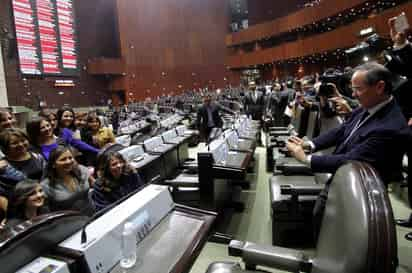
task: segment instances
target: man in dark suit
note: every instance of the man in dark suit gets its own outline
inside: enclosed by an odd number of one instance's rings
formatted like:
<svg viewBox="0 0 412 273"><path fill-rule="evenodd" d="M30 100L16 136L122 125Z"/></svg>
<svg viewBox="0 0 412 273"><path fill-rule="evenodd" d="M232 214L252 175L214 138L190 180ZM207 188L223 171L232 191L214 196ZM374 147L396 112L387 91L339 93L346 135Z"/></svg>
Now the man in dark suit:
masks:
<svg viewBox="0 0 412 273"><path fill-rule="evenodd" d="M357 67L352 79L353 94L359 101L361 107L353 111L348 120L340 126L315 138L312 142L306 142L296 137L290 139L287 146L292 155L300 161L309 165L314 172L324 172L333 173L342 165L351 160L356 160L370 163L380 174L386 184L400 179L402 159L407 147L407 143L411 133L406 121L399 107L391 94L392 88L391 80L392 75L385 67L376 63L368 63ZM312 151L325 149L333 146L337 147L331 155L305 155L304 148L312 147Z"/></svg>
<svg viewBox="0 0 412 273"><path fill-rule="evenodd" d="M198 109L197 116L197 128L199 129L201 137L204 141L208 141L211 132L213 128L222 128L223 124L222 118L220 116L219 111L220 107L216 104L212 102L212 97L209 95L205 95L203 98L203 105Z"/></svg>
<svg viewBox="0 0 412 273"><path fill-rule="evenodd" d="M249 87L250 91L245 95L244 101L244 105L246 113L249 117L250 115L253 120L256 120L261 121L264 113L265 103L265 99L263 93L259 91L257 91L255 82L251 82L250 84L249 82Z"/></svg>

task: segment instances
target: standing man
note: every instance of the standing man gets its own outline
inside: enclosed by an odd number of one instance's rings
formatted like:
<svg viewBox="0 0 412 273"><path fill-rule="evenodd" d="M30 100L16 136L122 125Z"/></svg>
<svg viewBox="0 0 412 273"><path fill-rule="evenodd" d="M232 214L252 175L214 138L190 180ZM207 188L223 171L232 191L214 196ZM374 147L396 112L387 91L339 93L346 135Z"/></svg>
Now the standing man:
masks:
<svg viewBox="0 0 412 273"><path fill-rule="evenodd" d="M264 96L262 92L258 91L257 91L255 82L250 82L249 85L249 90L250 90L246 95L244 99L244 105L246 113L249 116L254 120L261 121L264 114L265 102Z"/></svg>
<svg viewBox="0 0 412 273"><path fill-rule="evenodd" d="M209 136L213 128L222 128L223 124L222 118L220 117L219 110L219 106L212 102L212 98L211 95L203 95L203 105L198 109L197 116L197 128L199 129L201 138L206 142L209 140Z"/></svg>
<svg viewBox="0 0 412 273"><path fill-rule="evenodd" d="M247 115L253 119L251 120L259 121L260 123L264 120L265 106L265 99L264 94L256 89L256 83L254 82L250 82L249 85L249 90L250 90L246 95L244 99L244 104L245 110ZM257 137L257 142L259 146L263 146L262 145L261 135L260 130Z"/></svg>

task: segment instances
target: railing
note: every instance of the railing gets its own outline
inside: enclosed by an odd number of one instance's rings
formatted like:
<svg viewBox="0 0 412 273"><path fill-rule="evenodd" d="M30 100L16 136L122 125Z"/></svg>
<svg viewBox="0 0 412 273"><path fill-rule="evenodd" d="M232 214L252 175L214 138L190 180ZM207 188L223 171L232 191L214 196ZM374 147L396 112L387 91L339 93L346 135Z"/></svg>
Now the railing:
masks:
<svg viewBox="0 0 412 273"><path fill-rule="evenodd" d="M340 48L345 48L353 46L361 41L358 35L360 30L372 26L378 34L382 36L389 37L389 28L387 24L387 20L392 17L400 14L402 11L405 12L408 18L412 18L412 4L411 2L389 9L374 17L360 20L346 26L338 28L332 31L320 34L292 42L288 42L272 48L259 50L249 53L245 53L228 56L225 64L231 68L239 68L285 60L324 52Z"/></svg>
<svg viewBox="0 0 412 273"><path fill-rule="evenodd" d="M365 0L347 0L343 1L334 1L332 5L329 1L322 1L319 5L302 9L287 16L279 18L269 22L255 25L250 27L247 29L226 36L226 46L233 46L248 43L279 35L287 32L298 27L305 26L329 17L336 16L341 12L350 9L367 2L372 3L377 1Z"/></svg>

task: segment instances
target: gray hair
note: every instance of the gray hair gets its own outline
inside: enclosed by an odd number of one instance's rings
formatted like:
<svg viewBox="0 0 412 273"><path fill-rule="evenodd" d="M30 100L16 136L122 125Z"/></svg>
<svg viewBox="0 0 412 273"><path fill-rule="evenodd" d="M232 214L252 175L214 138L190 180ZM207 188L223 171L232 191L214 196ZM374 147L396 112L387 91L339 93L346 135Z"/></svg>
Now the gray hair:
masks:
<svg viewBox="0 0 412 273"><path fill-rule="evenodd" d="M365 84L369 86L371 86L379 82L379 81L383 81L385 84L384 92L387 94L391 94L392 92L393 86L392 82L393 78L393 74L384 66L375 62L370 62L357 66L354 70L355 72L359 71L366 72L365 80Z"/></svg>

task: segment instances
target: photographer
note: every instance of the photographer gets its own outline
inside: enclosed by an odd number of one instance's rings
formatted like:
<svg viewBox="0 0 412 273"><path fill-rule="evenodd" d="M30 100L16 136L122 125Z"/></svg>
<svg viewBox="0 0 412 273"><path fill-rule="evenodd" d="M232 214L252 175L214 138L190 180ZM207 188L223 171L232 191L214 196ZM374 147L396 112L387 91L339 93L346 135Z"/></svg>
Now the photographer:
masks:
<svg viewBox="0 0 412 273"><path fill-rule="evenodd" d="M328 117L336 115L348 116L351 113L353 109L357 108L359 105L358 101L345 96L340 93L338 89L334 83L326 82L328 83L320 83L318 90L318 96L319 100L320 108L324 114Z"/></svg>
<svg viewBox="0 0 412 273"><path fill-rule="evenodd" d="M412 44L407 40L406 29L399 29L400 24L398 20L406 20L405 14L400 15L389 19L388 23L390 30L390 35L393 42L393 48L385 58L387 62L386 65L390 70L407 78L403 80L395 90L394 94L408 123L409 127L412 128L412 96L411 92L412 84L411 80L412 78L412 72L409 67L412 63ZM397 224L404 227L412 227L412 213L408 219L400 219L396 220ZM410 182L410 177L408 177L408 187L409 201L412 207L412 182ZM412 241L412 232L410 232L405 235L405 239ZM411 145L409 145L408 158L412 156ZM408 165L409 171L411 167L408 161Z"/></svg>
<svg viewBox="0 0 412 273"><path fill-rule="evenodd" d="M404 80L395 91L394 94L397 100L400 105L403 112L408 121L409 126L412 126L412 100L410 89L412 86L411 80L412 78L412 72L410 68L412 64L412 47L411 43L407 39L406 30L400 31L396 26L396 22L401 16L405 16L402 14L399 16L388 19L388 23L390 30L390 35L393 42L393 46L392 50L385 55L386 64L385 64L388 69L394 73L406 77L407 79L406 81Z"/></svg>

